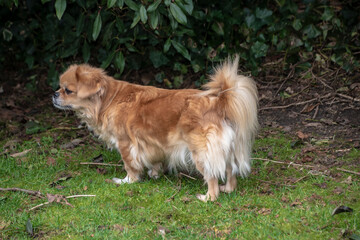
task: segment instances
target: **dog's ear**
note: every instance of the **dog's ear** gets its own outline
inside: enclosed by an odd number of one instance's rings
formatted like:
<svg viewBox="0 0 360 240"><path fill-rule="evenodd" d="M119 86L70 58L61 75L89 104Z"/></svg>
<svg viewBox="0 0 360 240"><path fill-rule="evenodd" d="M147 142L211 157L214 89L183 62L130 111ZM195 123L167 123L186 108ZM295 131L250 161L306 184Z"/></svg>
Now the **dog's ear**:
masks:
<svg viewBox="0 0 360 240"><path fill-rule="evenodd" d="M94 68L87 65L79 65L77 68L75 73L77 81L77 96L80 98L87 98L98 93L101 90L104 78L104 72L100 69Z"/></svg>

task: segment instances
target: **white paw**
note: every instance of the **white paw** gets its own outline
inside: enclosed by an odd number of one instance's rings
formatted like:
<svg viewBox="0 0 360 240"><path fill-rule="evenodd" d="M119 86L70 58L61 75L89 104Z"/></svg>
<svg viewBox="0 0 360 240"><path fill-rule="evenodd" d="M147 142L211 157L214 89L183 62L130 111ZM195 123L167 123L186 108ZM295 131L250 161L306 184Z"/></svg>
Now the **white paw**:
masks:
<svg viewBox="0 0 360 240"><path fill-rule="evenodd" d="M158 179L159 177L159 176L156 172L154 175L153 170L152 171L151 169L147 171L148 176L153 179Z"/></svg>
<svg viewBox="0 0 360 240"><path fill-rule="evenodd" d="M209 196L208 195L204 195L198 194L196 196L199 200L203 202L207 202L209 200Z"/></svg>
<svg viewBox="0 0 360 240"><path fill-rule="evenodd" d="M118 184L131 183L131 181L129 177L130 176L126 176L124 179L114 178L112 179L114 183Z"/></svg>

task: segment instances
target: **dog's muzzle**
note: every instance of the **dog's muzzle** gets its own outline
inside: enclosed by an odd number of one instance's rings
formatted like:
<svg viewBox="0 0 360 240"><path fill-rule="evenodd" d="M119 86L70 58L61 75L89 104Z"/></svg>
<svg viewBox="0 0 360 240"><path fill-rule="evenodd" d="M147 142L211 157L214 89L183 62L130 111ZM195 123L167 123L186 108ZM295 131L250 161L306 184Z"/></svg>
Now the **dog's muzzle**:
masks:
<svg viewBox="0 0 360 240"><path fill-rule="evenodd" d="M60 97L60 93L59 92L55 92L53 96L52 97L52 101L54 106L57 108L64 110L71 110L72 108L71 106L67 105L64 106L60 103L62 102L60 98L58 97Z"/></svg>

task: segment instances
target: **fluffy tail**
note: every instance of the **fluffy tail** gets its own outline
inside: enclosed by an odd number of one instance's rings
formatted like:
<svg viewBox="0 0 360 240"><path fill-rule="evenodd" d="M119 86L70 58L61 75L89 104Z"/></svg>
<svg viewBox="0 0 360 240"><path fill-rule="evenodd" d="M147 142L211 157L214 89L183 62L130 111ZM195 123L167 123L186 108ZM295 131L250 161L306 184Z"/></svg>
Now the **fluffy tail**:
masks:
<svg viewBox="0 0 360 240"><path fill-rule="evenodd" d="M251 168L251 163L250 156L255 135L258 127L257 111L258 105L258 96L255 82L250 78L238 74L238 66L239 58L237 55L234 60L229 59L219 67L215 69L215 73L211 77L211 81L204 86L207 90L206 95L218 96L217 107L218 108L223 110L226 120L235 131L235 137L232 149L233 153L227 160L227 164L231 164L233 175L238 173L243 177L247 176L250 172Z"/></svg>

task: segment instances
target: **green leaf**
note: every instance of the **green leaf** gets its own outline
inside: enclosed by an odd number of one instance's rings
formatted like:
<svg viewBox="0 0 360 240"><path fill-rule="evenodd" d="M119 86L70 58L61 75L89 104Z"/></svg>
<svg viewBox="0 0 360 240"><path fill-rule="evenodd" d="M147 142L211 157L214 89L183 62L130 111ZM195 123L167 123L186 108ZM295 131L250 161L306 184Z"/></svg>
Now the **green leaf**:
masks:
<svg viewBox="0 0 360 240"><path fill-rule="evenodd" d="M85 21L85 16L84 14L80 14L80 15L77 21L76 26L76 36L80 36L83 30Z"/></svg>
<svg viewBox="0 0 360 240"><path fill-rule="evenodd" d="M4 29L3 32L3 39L8 42L12 40L13 34L10 30L6 29Z"/></svg>
<svg viewBox="0 0 360 240"><path fill-rule="evenodd" d="M191 61L191 57L187 49L180 43L174 40L171 40L171 43L172 45L182 56L190 61Z"/></svg>
<svg viewBox="0 0 360 240"><path fill-rule="evenodd" d="M192 0L175 0L176 4L185 12L190 15L191 15L194 8Z"/></svg>
<svg viewBox="0 0 360 240"><path fill-rule="evenodd" d="M59 20L61 20L62 17L65 11L66 7L67 3L66 5L66 0L56 0L55 5L56 14Z"/></svg>
<svg viewBox="0 0 360 240"><path fill-rule="evenodd" d="M25 63L27 63L29 69L32 69L34 64L34 56L30 55L31 56L27 56L25 59Z"/></svg>
<svg viewBox="0 0 360 240"><path fill-rule="evenodd" d="M164 80L165 76L164 72L159 72L161 73L157 73L155 76L155 80L160 83L162 83Z"/></svg>
<svg viewBox="0 0 360 240"><path fill-rule="evenodd" d="M166 7L169 7L171 2L171 0L164 0L164 3Z"/></svg>
<svg viewBox="0 0 360 240"><path fill-rule="evenodd" d="M85 39L82 49L82 53L84 62L87 63L89 61L90 57L90 49L89 45Z"/></svg>
<svg viewBox="0 0 360 240"><path fill-rule="evenodd" d="M28 219L26 225L26 230L32 237L33 233L33 227L31 222L30 219Z"/></svg>
<svg viewBox="0 0 360 240"><path fill-rule="evenodd" d="M25 124L26 134L31 135L37 133L42 132L46 130L46 128L39 123L34 121L29 121ZM30 233L29 230L28 232ZM27 229L28 231L28 228Z"/></svg>
<svg viewBox="0 0 360 240"><path fill-rule="evenodd" d="M123 71L125 66L125 59L122 52L118 52L115 57L114 62L115 67L119 70L119 74L122 74Z"/></svg>
<svg viewBox="0 0 360 240"><path fill-rule="evenodd" d="M255 16L260 19L263 19L268 17L271 16L273 12L270 10L265 8L265 9L256 8L255 12Z"/></svg>
<svg viewBox="0 0 360 240"><path fill-rule="evenodd" d="M105 69L109 66L113 59L115 55L115 52L112 52L112 53L108 55L108 57L104 60L106 61L103 61L100 67L103 69Z"/></svg>
<svg viewBox="0 0 360 240"><path fill-rule="evenodd" d="M160 12L157 11L149 13L149 22L150 26L152 29L156 29L158 25L159 21L159 13Z"/></svg>
<svg viewBox="0 0 360 240"><path fill-rule="evenodd" d="M174 3L170 3L170 11L172 15L176 20L178 22L181 24L186 25L187 23L187 19L185 15L181 9L175 4Z"/></svg>
<svg viewBox="0 0 360 240"><path fill-rule="evenodd" d="M123 8L124 4L124 0L117 0L117 5L121 10Z"/></svg>
<svg viewBox="0 0 360 240"><path fill-rule="evenodd" d="M183 82L183 75L179 75L181 76L175 76L173 81L175 88L179 88Z"/></svg>
<svg viewBox="0 0 360 240"><path fill-rule="evenodd" d="M151 51L149 55L149 57L151 61L152 62L154 67L157 68L161 66L166 65L169 61L169 59L160 51Z"/></svg>
<svg viewBox="0 0 360 240"><path fill-rule="evenodd" d="M127 42L126 41L125 45L127 49L131 52L138 52L138 50L131 44Z"/></svg>
<svg viewBox="0 0 360 240"><path fill-rule="evenodd" d="M149 6L147 10L147 12L148 12L150 13L155 11L158 7L162 0L157 0Z"/></svg>
<svg viewBox="0 0 360 240"><path fill-rule="evenodd" d="M148 18L146 10L144 6L145 5L141 5L139 12L140 14L140 18L143 24L144 24L146 23Z"/></svg>
<svg viewBox="0 0 360 240"><path fill-rule="evenodd" d="M107 6L108 8L112 8L114 6L117 1L118 0L107 0Z"/></svg>
<svg viewBox="0 0 360 240"><path fill-rule="evenodd" d="M223 23L215 22L214 22L211 27L214 32L219 35L222 36L224 35L224 25Z"/></svg>
<svg viewBox="0 0 360 240"><path fill-rule="evenodd" d="M92 36L95 42L98 37L102 27L102 22L100 12L99 12L94 22Z"/></svg>
<svg viewBox="0 0 360 240"><path fill-rule="evenodd" d="M324 11L321 17L321 18L323 21L327 21L331 20L334 15L334 14L331 8L329 7L325 7Z"/></svg>
<svg viewBox="0 0 360 240"><path fill-rule="evenodd" d="M170 19L170 24L173 30L177 29L178 25L178 23L172 15L170 11L168 14L169 21Z"/></svg>
<svg viewBox="0 0 360 240"><path fill-rule="evenodd" d="M168 52L169 49L171 45L171 40L172 39L168 38L164 45L163 50L164 53Z"/></svg>
<svg viewBox="0 0 360 240"><path fill-rule="evenodd" d="M297 31L298 31L302 28L302 24L300 20L299 19L295 19L292 24L292 27Z"/></svg>
<svg viewBox="0 0 360 240"><path fill-rule="evenodd" d="M133 20L132 24L131 24L130 28L134 28L140 20L140 14L137 12L136 12L134 17Z"/></svg>
<svg viewBox="0 0 360 240"><path fill-rule="evenodd" d="M269 46L264 43L257 41L251 46L251 49L250 49L255 58L258 58L266 56L267 51Z"/></svg>
<svg viewBox="0 0 360 240"><path fill-rule="evenodd" d="M310 24L308 25L304 28L303 33L307 35L308 38L314 38L318 37L321 33L313 24Z"/></svg>
<svg viewBox="0 0 360 240"><path fill-rule="evenodd" d="M132 10L137 12L137 10L138 12L140 8L139 5L137 5L134 1L130 0L125 0L125 4Z"/></svg>

